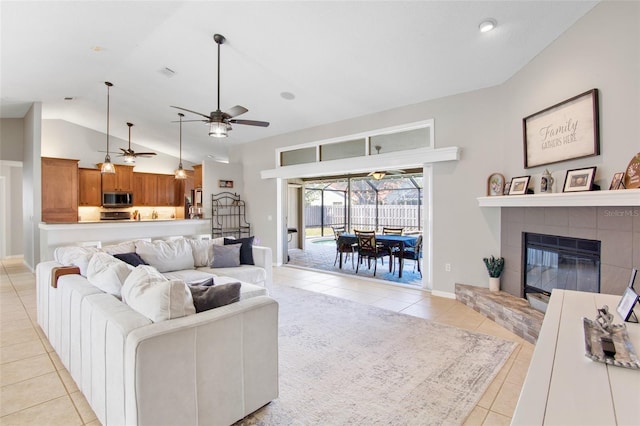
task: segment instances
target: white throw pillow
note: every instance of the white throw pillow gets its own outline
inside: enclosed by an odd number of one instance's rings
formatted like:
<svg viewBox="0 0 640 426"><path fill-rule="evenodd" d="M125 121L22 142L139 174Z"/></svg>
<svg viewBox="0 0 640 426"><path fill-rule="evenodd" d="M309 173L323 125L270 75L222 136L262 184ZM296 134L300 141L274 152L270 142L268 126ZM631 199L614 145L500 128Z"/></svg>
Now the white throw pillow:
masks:
<svg viewBox="0 0 640 426"><path fill-rule="evenodd" d="M133 269L126 263L106 253L95 253L92 257L88 265L87 278L90 283L105 292L113 295L119 298L121 297L121 289L125 281Z"/></svg>
<svg viewBox="0 0 640 426"><path fill-rule="evenodd" d="M187 239L191 247L194 261L194 267L201 267L208 266L210 262L209 257L210 247L213 243L211 240Z"/></svg>
<svg viewBox="0 0 640 426"><path fill-rule="evenodd" d="M89 263L94 254L98 253L99 249L92 247L70 246L59 247L54 250L54 260L63 265L64 266L78 266L80 270L80 274L85 277L87 276L87 271Z"/></svg>
<svg viewBox="0 0 640 426"><path fill-rule="evenodd" d="M136 241L132 240L116 244L105 246L102 247L102 251L111 255L135 252L135 245Z"/></svg>
<svg viewBox="0 0 640 426"><path fill-rule="evenodd" d="M219 237L211 239L211 244L216 245L224 245L224 240L225 238L229 239L233 239L235 237L231 236L227 236L229 237Z"/></svg>
<svg viewBox="0 0 640 426"><path fill-rule="evenodd" d="M187 285L182 280L168 280L153 267L146 265L138 265L131 273L122 287L122 298L131 308L153 321L157 322L185 316L195 314L195 309L191 293Z"/></svg>
<svg viewBox="0 0 640 426"><path fill-rule="evenodd" d="M157 240L150 242L140 240L135 243L136 248L135 251L145 262L154 267L160 272L165 272L189 269L194 269L194 260L191 247L185 238L181 238L169 241Z"/></svg>

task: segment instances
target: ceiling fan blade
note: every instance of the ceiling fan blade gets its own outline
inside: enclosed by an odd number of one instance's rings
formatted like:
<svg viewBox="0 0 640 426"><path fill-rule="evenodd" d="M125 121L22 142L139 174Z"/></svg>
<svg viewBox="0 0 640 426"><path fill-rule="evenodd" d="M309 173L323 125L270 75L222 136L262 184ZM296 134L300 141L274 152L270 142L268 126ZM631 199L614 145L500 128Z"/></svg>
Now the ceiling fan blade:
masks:
<svg viewBox="0 0 640 426"><path fill-rule="evenodd" d="M238 116L247 112L248 112L248 109L239 105L236 105L224 113L229 117L226 118L230 118Z"/></svg>
<svg viewBox="0 0 640 426"><path fill-rule="evenodd" d="M125 154L129 152L129 150L121 148L118 148Z"/></svg>
<svg viewBox="0 0 640 426"><path fill-rule="evenodd" d="M257 126L264 127L268 127L270 123L268 122L263 121L247 120L238 120L232 119L227 121L230 123L239 124Z"/></svg>
<svg viewBox="0 0 640 426"><path fill-rule="evenodd" d="M145 157L158 155L154 152L142 152L140 153L135 153L134 156L139 157Z"/></svg>
<svg viewBox="0 0 640 426"><path fill-rule="evenodd" d="M170 107L193 113L204 117L208 119L210 119L210 116L202 113L191 110L184 108L176 106L170 106Z"/></svg>
<svg viewBox="0 0 640 426"><path fill-rule="evenodd" d="M210 119L206 120L196 119L192 120L182 120L183 123L188 122L199 122L210 123L211 121ZM173 123L178 123L181 121L175 120L174 120L170 122L172 122Z"/></svg>

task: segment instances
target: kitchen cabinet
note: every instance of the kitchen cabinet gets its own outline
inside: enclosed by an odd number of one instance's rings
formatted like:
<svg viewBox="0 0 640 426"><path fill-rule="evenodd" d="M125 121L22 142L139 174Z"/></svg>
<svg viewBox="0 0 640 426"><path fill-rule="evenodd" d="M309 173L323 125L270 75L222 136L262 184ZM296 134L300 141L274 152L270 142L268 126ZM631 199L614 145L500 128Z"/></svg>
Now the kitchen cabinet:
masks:
<svg viewBox="0 0 640 426"><path fill-rule="evenodd" d="M177 181L174 175L157 175L157 205L162 206L172 206L176 205L176 191Z"/></svg>
<svg viewBox="0 0 640 426"><path fill-rule="evenodd" d="M158 206L158 175L149 173L133 173L133 187L134 205L139 206Z"/></svg>
<svg viewBox="0 0 640 426"><path fill-rule="evenodd" d="M102 202L101 191L101 173L99 169L94 169L80 168L78 171L78 188L79 206L100 206Z"/></svg>
<svg viewBox="0 0 640 426"><path fill-rule="evenodd" d="M202 188L202 179L203 181L202 174L202 165L200 164L198 165L193 165L194 173L194 188L198 188L198 189Z"/></svg>
<svg viewBox="0 0 640 426"><path fill-rule="evenodd" d="M115 165L115 174L102 174L102 192L133 192L133 166L121 165ZM97 167L101 167L100 163Z"/></svg>
<svg viewBox="0 0 640 426"><path fill-rule="evenodd" d="M77 222L78 214L78 160L42 157L41 162L41 211L42 221L48 223L73 223Z"/></svg>

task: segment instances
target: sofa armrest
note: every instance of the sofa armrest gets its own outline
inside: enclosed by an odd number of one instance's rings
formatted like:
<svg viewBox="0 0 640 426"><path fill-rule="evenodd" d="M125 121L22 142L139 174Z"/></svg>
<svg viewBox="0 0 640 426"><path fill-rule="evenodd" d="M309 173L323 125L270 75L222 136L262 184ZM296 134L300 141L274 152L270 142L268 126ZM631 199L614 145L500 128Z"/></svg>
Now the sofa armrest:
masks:
<svg viewBox="0 0 640 426"><path fill-rule="evenodd" d="M252 252L255 265L264 268L266 272L266 279L265 286L271 285L272 281L272 276L273 272L272 270L273 264L271 248L263 246L252 245Z"/></svg>

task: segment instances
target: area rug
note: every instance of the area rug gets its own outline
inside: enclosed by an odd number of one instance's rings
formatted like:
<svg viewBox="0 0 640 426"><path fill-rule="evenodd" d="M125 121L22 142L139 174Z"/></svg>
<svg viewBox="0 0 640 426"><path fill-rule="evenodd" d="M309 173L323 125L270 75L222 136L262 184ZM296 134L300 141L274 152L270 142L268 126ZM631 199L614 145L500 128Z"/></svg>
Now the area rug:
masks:
<svg viewBox="0 0 640 426"><path fill-rule="evenodd" d="M271 295L279 301L279 347L280 397L243 420L237 425L451 425L462 424L517 345L513 342L342 299L288 287L270 288Z"/></svg>

